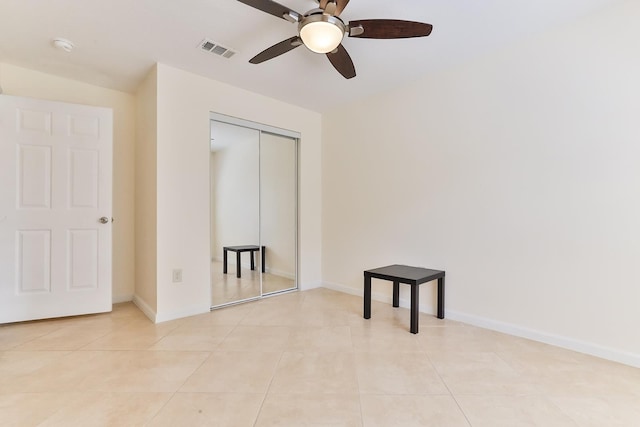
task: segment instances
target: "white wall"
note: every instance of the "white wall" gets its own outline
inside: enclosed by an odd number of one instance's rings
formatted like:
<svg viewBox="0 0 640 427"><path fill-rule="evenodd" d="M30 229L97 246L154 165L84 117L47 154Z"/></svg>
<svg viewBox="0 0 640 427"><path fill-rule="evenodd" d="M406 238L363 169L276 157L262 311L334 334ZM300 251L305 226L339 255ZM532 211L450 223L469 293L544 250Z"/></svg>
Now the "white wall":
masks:
<svg viewBox="0 0 640 427"><path fill-rule="evenodd" d="M447 270L447 310L451 317L551 342L640 366L640 267L640 166L640 78L640 56L638 52L640 3L628 1L537 38L440 75L430 76L388 93L335 109L323 116L323 278L330 287L362 293L362 270L397 263ZM373 288L380 298L390 298L390 285L376 281ZM433 291L423 290L422 308L433 311Z"/></svg>
<svg viewBox="0 0 640 427"><path fill-rule="evenodd" d="M136 193L135 228L136 250L135 254L136 264L136 271L135 302L150 318L155 319L155 314L157 310L157 147L157 71L155 66L149 73L139 87L136 94L136 138L135 161L135 189Z"/></svg>
<svg viewBox="0 0 640 427"><path fill-rule="evenodd" d="M134 253L135 248L134 231L134 156L135 130L135 101L132 95L79 82L19 67L0 62L0 84L4 94L64 102L113 108L113 216L116 220L113 224L113 259L112 270L114 302L130 301L134 293L134 274L135 270Z"/></svg>
<svg viewBox="0 0 640 427"><path fill-rule="evenodd" d="M321 208L320 174L321 166L321 116L316 113L158 63L158 129L157 148L158 276L157 280L158 300L158 321L208 311L210 300L210 271L209 177L209 115L210 111L301 132L300 155L300 249L301 256L299 281L302 289L318 286L320 282L321 232L320 212ZM178 285L171 282L172 268L183 268L183 282Z"/></svg>

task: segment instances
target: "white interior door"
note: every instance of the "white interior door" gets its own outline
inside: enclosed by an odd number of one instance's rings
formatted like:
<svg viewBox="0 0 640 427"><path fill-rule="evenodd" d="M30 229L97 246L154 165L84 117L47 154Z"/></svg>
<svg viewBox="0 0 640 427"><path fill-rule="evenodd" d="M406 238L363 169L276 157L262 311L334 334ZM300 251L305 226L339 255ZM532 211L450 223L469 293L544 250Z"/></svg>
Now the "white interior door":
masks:
<svg viewBox="0 0 640 427"><path fill-rule="evenodd" d="M0 323L112 311L111 278L112 148L112 113L110 109L77 105L0 95Z"/></svg>

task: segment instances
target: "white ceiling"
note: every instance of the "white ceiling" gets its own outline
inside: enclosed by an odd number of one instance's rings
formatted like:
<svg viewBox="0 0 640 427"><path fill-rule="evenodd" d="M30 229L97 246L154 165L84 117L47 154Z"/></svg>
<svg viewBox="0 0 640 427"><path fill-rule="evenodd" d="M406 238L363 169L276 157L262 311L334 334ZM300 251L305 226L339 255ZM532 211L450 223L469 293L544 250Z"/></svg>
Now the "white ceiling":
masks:
<svg viewBox="0 0 640 427"><path fill-rule="evenodd" d="M335 71L324 55L315 54L302 47L259 65L248 64L248 60L266 48L296 34L296 26L233 0L0 0L0 61L131 93L154 64L159 62L313 110L321 112L335 105L383 91L431 73L464 63L474 57L511 44L556 25L572 20L595 9L621 0L352 0L342 15L343 20L386 18L423 21L434 25L433 33L427 38L395 40L345 39L343 43L354 61L358 76L347 81ZM238 51L231 60L202 52L196 48L205 37ZM282 4L302 13L317 6L315 0L280 0ZM75 44L73 53L53 49L51 42L54 37L67 38Z"/></svg>

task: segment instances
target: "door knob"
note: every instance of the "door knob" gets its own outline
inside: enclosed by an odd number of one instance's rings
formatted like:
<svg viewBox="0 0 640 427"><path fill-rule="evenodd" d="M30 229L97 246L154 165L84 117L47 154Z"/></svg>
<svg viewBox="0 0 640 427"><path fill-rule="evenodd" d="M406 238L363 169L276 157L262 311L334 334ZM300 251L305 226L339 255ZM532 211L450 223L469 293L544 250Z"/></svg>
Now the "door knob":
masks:
<svg viewBox="0 0 640 427"><path fill-rule="evenodd" d="M109 221L110 220L106 217L101 217L99 220L99 222L103 224L107 224Z"/></svg>

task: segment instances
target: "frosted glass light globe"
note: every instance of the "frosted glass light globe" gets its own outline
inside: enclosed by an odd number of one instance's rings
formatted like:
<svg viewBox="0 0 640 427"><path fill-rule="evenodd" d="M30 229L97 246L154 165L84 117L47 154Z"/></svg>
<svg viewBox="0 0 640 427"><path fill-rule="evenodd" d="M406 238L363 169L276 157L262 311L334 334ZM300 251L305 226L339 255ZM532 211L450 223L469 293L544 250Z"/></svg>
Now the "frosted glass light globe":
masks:
<svg viewBox="0 0 640 427"><path fill-rule="evenodd" d="M304 17L299 24L299 34L305 46L312 51L316 53L327 53L336 49L341 43L345 33L346 27L343 21L338 17L322 13L316 13Z"/></svg>

